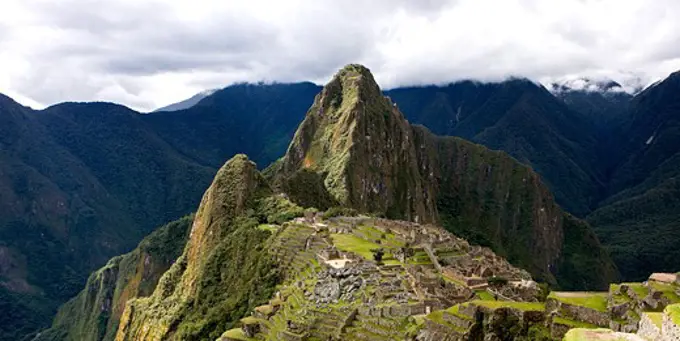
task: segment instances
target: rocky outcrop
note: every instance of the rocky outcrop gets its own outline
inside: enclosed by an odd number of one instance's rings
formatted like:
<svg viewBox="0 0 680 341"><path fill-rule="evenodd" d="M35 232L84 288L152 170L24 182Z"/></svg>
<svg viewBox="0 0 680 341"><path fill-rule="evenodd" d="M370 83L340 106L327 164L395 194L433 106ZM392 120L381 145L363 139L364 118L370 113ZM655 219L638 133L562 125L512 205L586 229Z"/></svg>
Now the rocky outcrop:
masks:
<svg viewBox="0 0 680 341"><path fill-rule="evenodd" d="M404 219L417 222L437 222L458 235L476 244L488 245L515 264L528 270L537 278L568 288L603 288L617 276L617 271L587 224L566 214L555 203L552 195L536 173L502 152L492 151L459 138L437 137L423 127L410 125L394 103L384 97L369 70L359 65L348 65L337 73L317 97L295 135L284 157L266 171L278 189L303 206L313 205L322 209L337 205L347 206L362 212L380 214L392 219Z"/></svg>

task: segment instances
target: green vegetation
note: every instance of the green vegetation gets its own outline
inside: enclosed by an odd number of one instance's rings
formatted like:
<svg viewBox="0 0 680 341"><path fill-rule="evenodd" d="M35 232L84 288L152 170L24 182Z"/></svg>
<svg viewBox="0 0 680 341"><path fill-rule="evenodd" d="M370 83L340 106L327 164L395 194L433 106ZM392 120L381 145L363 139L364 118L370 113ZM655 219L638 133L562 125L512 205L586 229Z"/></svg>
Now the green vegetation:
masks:
<svg viewBox="0 0 680 341"><path fill-rule="evenodd" d="M235 328L229 330L222 334L221 338L228 338L236 340L249 341L253 339L246 337L242 329L240 328Z"/></svg>
<svg viewBox="0 0 680 341"><path fill-rule="evenodd" d="M89 278L85 288L74 298L62 306L56 316L51 328L42 332L34 341L114 340L126 300L137 297L145 297L151 295L162 275L180 255L186 243L193 219L193 215L162 226L140 242L136 249L129 253L113 258L102 268L94 272Z"/></svg>
<svg viewBox="0 0 680 341"><path fill-rule="evenodd" d="M599 328L598 326L584 322L567 319L559 316L555 316L554 318L553 316L553 322L559 324L565 325L574 328L596 329Z"/></svg>
<svg viewBox="0 0 680 341"><path fill-rule="evenodd" d="M643 312L643 315L647 316L654 324L655 325L661 330L662 326L663 317L663 313L659 312Z"/></svg>
<svg viewBox="0 0 680 341"><path fill-rule="evenodd" d="M353 217L358 215L358 213L355 209L338 206L335 206L330 208L324 212L323 217L325 219L329 219L331 218L340 216Z"/></svg>
<svg viewBox="0 0 680 341"><path fill-rule="evenodd" d="M551 292L547 299L553 299L567 304L584 307L603 312L607 312L607 302L608 292L601 293L597 292L585 292L581 293L575 292Z"/></svg>
<svg viewBox="0 0 680 341"><path fill-rule="evenodd" d="M680 304L674 304L666 307L665 311L664 309L664 314L666 314L670 317L674 324L680 326Z"/></svg>
<svg viewBox="0 0 680 341"><path fill-rule="evenodd" d="M481 306L492 309L506 308L510 308L515 309L526 311L545 311L545 304L538 302L514 302L510 301L490 300L474 300L467 303L462 303L465 305L471 304Z"/></svg>
<svg viewBox="0 0 680 341"><path fill-rule="evenodd" d="M495 300L494 296L492 294L485 290L478 290L474 292L476 293L475 294L480 300L489 301Z"/></svg>
<svg viewBox="0 0 680 341"><path fill-rule="evenodd" d="M648 283L654 291L660 292L667 298L668 298L671 303L680 303L680 297L677 292L678 286L661 283L654 281L649 281Z"/></svg>
<svg viewBox="0 0 680 341"><path fill-rule="evenodd" d="M266 302L273 294L280 279L280 273L266 246L271 233L258 228L262 214L256 209L272 205L261 205L272 192L253 164L244 155L237 155L222 167L204 197L195 219L191 239L179 260L167 271L150 297L130 300L121 320L121 327L125 332L122 340L135 340L143 337L147 330L179 340L193 340L216 339L223 331L233 328L238 321L256 306ZM278 212L267 211L268 216ZM167 321L172 321L172 331ZM275 205L284 209L289 206Z"/></svg>
<svg viewBox="0 0 680 341"><path fill-rule="evenodd" d="M649 291L650 290L641 283L622 283L622 285L626 285L632 289L640 300L644 298L648 295Z"/></svg>
<svg viewBox="0 0 680 341"><path fill-rule="evenodd" d="M380 245L366 240L359 237L353 234L332 234L331 237L335 246L340 250L355 253L369 260L373 260L373 252L372 250L380 248Z"/></svg>
<svg viewBox="0 0 680 341"><path fill-rule="evenodd" d="M270 196L260 200L257 210L258 212L258 217L260 221L272 224L278 224L278 225L304 215L304 209L293 203L281 196L277 195L273 196Z"/></svg>

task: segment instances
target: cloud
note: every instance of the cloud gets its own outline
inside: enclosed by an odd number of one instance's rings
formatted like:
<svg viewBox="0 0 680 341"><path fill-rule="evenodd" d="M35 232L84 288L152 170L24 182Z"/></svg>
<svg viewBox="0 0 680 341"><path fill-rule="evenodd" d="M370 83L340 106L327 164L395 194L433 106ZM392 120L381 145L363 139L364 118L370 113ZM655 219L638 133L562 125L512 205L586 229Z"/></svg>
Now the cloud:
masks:
<svg viewBox="0 0 680 341"><path fill-rule="evenodd" d="M468 78L496 80L512 76L523 76L543 82L575 75L609 76L623 84L633 75L648 83L680 68L680 3L674 0L645 1L641 0L485 0L429 1L389 0L365 1L301 0L281 1L269 0L230 1L204 0L185 1L135 0L102 1L96 0L4 0L0 19L0 91L44 106L67 100L104 100L118 102L139 110L149 110L187 97L199 91L241 81L312 81L323 83L340 67L351 62L363 63L373 70L379 83L386 88L403 85L442 83Z"/></svg>

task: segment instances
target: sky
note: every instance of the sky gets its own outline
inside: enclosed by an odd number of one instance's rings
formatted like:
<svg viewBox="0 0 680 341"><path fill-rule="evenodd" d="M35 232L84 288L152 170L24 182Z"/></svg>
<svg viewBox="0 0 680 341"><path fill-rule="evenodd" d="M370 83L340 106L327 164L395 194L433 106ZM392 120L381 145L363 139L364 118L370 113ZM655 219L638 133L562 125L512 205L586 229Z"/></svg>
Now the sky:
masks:
<svg viewBox="0 0 680 341"><path fill-rule="evenodd" d="M463 79L496 81L511 77L526 77L542 83L583 76L598 78L608 77L625 84L651 83L680 68L680 0L457 0L445 1L423 0L285 0L249 0L245 1L213 0L2 0L0 4L0 91L23 104L38 108L65 101L112 101L144 112L184 99L203 90L223 87L236 82L290 82L307 80L323 84L341 67L349 63L360 63L370 67L382 88L391 88L406 85L441 84Z"/></svg>

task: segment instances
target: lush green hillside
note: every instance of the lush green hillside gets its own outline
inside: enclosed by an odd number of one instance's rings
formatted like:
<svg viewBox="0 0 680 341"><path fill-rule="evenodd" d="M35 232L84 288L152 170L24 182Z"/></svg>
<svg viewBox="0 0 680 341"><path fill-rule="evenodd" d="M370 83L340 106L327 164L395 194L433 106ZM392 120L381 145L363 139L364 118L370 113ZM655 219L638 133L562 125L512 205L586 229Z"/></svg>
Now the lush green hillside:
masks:
<svg viewBox="0 0 680 341"><path fill-rule="evenodd" d="M260 167L265 167L283 154L295 130L320 87L311 83L295 83L291 84L238 84L227 87L214 93L187 110L153 113L142 116L142 120L149 124L161 137L186 156L194 159L201 164L216 168L220 166L225 160L238 153L247 153Z"/></svg>
<svg viewBox="0 0 680 341"><path fill-rule="evenodd" d="M129 301L121 320L116 340L196 340L215 339L251 309L273 295L279 277L276 267L264 246L270 232L257 228L259 223L266 223L267 219L262 216L272 191L253 163L243 155L237 155L222 167L205 195L197 212L189 241L182 255L164 275L153 294L147 298L139 298Z"/></svg>
<svg viewBox="0 0 680 341"><path fill-rule="evenodd" d="M619 141L619 164L613 171L608 188L609 197L603 201L600 208L587 217L603 241L610 249L624 276L632 280L639 280L651 271L672 271L676 269L680 242L679 224L680 218L680 194L678 182L680 174L680 101L677 95L680 90L680 73L675 73L662 82L646 90L634 98L630 105L630 110L620 123L625 133Z"/></svg>
<svg viewBox="0 0 680 341"><path fill-rule="evenodd" d="M596 151L598 143L595 127L584 115L571 110L546 90L530 81L521 78L498 83L461 82L439 87L403 88L386 92L405 114L410 122L424 125L439 135L459 136L497 150L503 150L522 162L528 164L541 175L554 194L558 203L574 214L584 216L596 205L603 175L599 170Z"/></svg>
<svg viewBox="0 0 680 341"><path fill-rule="evenodd" d="M214 173L212 168L200 166L174 151L139 120L139 114L120 106L102 103L80 104L63 104L38 112L22 107L4 96L0 96L0 265L0 302L5 312L0 323L0 339L16 339L47 325L59 305L75 295L85 282L89 272L104 264L110 258L129 250L154 227L191 212Z"/></svg>
<svg viewBox="0 0 680 341"><path fill-rule="evenodd" d="M50 329L41 332L33 341L70 341L87 341L114 340L116 331L126 303L131 298L149 296L154 290L159 279L170 267L181 254L188 238L193 216L187 216L157 229L143 240L132 252L112 258L106 265L91 274L85 287L79 294L61 307Z"/></svg>

